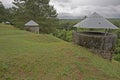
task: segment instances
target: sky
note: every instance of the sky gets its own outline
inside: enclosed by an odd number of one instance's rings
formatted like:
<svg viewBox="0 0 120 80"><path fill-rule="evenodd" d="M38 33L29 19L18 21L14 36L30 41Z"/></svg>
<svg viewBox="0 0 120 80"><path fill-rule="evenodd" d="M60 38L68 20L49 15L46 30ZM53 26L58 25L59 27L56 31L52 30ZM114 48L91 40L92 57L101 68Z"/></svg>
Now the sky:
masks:
<svg viewBox="0 0 120 80"><path fill-rule="evenodd" d="M120 19L120 0L51 0L50 3L51 6L52 4L57 11L59 19L60 18L81 18L85 16L88 16L95 12L96 12L103 16L107 18L117 18L119 17ZM14 0L0 0L1 1L2 1L5 6L8 7L12 6L12 1Z"/></svg>

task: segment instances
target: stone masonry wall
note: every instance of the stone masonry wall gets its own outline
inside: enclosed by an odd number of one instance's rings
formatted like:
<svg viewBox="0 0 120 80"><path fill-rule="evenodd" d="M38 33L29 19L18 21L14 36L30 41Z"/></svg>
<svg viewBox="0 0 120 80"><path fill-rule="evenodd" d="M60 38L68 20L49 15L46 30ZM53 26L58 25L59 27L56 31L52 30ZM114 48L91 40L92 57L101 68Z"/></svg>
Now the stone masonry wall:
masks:
<svg viewBox="0 0 120 80"><path fill-rule="evenodd" d="M92 35L89 34L77 32L74 32L73 35L73 41L74 43L84 47L88 48L93 52L97 54L102 56L103 58L111 60L112 59L112 55L114 52L116 42L117 36L114 34L107 34L106 36L102 34L100 35L90 34Z"/></svg>
<svg viewBox="0 0 120 80"><path fill-rule="evenodd" d="M31 26L29 27L25 27L26 30L34 33L39 34L39 27L36 27L32 26L34 27Z"/></svg>

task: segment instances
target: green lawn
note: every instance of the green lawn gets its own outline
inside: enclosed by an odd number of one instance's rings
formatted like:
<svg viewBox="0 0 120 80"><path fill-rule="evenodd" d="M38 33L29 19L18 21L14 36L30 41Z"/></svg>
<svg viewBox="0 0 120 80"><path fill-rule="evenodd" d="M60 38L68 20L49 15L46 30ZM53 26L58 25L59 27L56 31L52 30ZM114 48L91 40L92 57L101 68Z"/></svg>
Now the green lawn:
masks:
<svg viewBox="0 0 120 80"><path fill-rule="evenodd" d="M111 62L108 61L103 59L98 56L93 54L88 50L79 46L75 45L71 43L66 42L54 37L51 35L41 34L39 35L28 32L14 28L12 26L0 24L0 80L120 80L120 63L115 61Z"/></svg>

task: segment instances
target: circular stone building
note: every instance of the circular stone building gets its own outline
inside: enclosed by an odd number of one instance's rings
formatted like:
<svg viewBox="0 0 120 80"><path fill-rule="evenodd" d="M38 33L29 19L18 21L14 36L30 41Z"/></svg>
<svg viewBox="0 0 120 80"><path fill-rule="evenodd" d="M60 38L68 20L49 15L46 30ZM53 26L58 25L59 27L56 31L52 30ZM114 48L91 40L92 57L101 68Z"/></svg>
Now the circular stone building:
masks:
<svg viewBox="0 0 120 80"><path fill-rule="evenodd" d="M90 49L93 52L97 54L102 56L103 58L111 60L112 58L112 54L114 53L115 47L117 36L114 34L108 33L107 30L112 29L119 29L116 26L111 23L106 19L100 15L96 13L93 13L93 14L84 20L77 24L73 26L79 28L97 29L105 29L106 31L105 33L101 32L95 32L97 31L91 32L74 32L73 35L73 41L74 43Z"/></svg>
<svg viewBox="0 0 120 80"><path fill-rule="evenodd" d="M25 29L28 31L39 34L39 23L38 25L35 21L31 20L25 24Z"/></svg>

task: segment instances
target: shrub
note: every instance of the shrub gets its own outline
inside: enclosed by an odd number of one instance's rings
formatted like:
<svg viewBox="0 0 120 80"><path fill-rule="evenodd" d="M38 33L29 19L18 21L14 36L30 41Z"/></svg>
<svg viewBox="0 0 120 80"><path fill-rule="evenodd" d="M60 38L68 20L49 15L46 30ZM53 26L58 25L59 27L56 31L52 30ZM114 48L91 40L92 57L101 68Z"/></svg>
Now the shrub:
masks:
<svg viewBox="0 0 120 80"><path fill-rule="evenodd" d="M72 41L72 36L73 30L67 31L64 29L62 30L56 30L56 31L53 35L61 39L69 42Z"/></svg>
<svg viewBox="0 0 120 80"><path fill-rule="evenodd" d="M120 61L120 54L117 54L117 56L116 54L114 58L116 61Z"/></svg>

